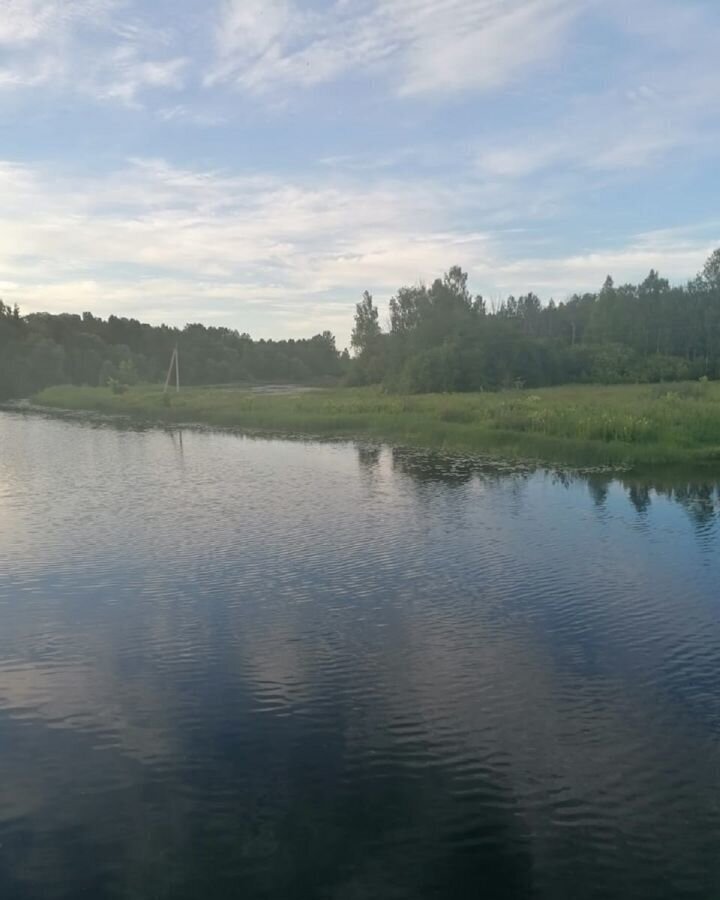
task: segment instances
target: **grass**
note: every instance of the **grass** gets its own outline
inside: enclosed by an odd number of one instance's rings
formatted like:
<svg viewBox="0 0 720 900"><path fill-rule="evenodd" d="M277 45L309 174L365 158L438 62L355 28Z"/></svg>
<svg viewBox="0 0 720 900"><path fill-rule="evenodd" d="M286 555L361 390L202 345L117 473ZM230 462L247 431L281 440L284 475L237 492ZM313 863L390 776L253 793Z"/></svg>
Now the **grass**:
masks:
<svg viewBox="0 0 720 900"><path fill-rule="evenodd" d="M720 383L685 383L648 386L608 386L588 385L493 393L403 396L387 394L375 388L321 390L294 394L260 394L241 389L187 388L166 400L159 386L136 386L121 394L113 394L109 389L61 386L46 389L32 399L37 404L58 409L127 415L140 420L164 423L192 422L257 432L336 437L363 437L403 444L559 464L637 468L691 464L715 464L720 470Z"/></svg>

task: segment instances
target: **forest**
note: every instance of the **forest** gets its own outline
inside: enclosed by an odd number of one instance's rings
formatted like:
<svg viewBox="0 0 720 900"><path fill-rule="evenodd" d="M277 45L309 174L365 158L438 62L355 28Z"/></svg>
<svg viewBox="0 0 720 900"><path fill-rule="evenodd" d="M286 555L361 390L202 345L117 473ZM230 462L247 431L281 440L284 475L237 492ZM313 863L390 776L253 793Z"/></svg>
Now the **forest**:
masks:
<svg viewBox="0 0 720 900"><path fill-rule="evenodd" d="M616 285L609 276L598 293L576 294L561 302L543 305L533 292L509 298L493 308L468 289L468 275L456 266L431 284L401 287L389 301L386 322L382 323L378 306L367 291L357 305L351 340L353 355L339 350L329 330L301 340L253 340L249 335L227 328L190 324L181 329L164 325L155 326L111 315L106 321L91 314L22 313L0 300L0 398L27 397L49 385L130 385L140 382L156 383L164 379L173 347L179 346L183 384L202 385L254 382L381 384L389 391L408 393L458 392L577 383L643 383L720 377L720 252L711 254L702 271L686 285L674 286L653 270L641 284Z"/></svg>
<svg viewBox="0 0 720 900"><path fill-rule="evenodd" d="M345 373L350 361L347 353L338 352L333 335L328 330L309 339L276 341L253 340L247 335L227 328L190 324L181 329L165 326L155 326L111 315L106 321L87 312L81 315L37 313L22 316L19 309L0 302L0 399L27 397L50 385L65 384L97 386L109 385L128 386L140 382L156 383L165 379L173 349L179 347L182 383L190 385L284 381L295 383L322 383L324 379L334 382Z"/></svg>
<svg viewBox="0 0 720 900"><path fill-rule="evenodd" d="M368 292L357 305L351 342L356 355L348 377L355 384L383 383L387 388L405 393L472 391L517 387L538 387L569 383L642 383L720 377L720 253L719 249L710 256L701 273L687 284L675 287L653 270L641 284L616 285L609 276L598 293L575 294L564 302L543 305L534 293L509 298L492 310L482 297L470 294L466 273L456 266L431 284L401 288L389 301L387 328L381 328L379 310Z"/></svg>

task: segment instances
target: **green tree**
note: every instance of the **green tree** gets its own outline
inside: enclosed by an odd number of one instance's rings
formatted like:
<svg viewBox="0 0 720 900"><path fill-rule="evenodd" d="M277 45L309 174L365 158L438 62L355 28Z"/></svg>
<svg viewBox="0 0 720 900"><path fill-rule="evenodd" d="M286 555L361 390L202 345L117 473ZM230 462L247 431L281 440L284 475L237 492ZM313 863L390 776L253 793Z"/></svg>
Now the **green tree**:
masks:
<svg viewBox="0 0 720 900"><path fill-rule="evenodd" d="M701 275L702 280L707 288L714 291L720 292L720 247L709 256L704 265Z"/></svg>
<svg viewBox="0 0 720 900"><path fill-rule="evenodd" d="M356 305L355 323L351 337L351 345L359 355L374 353L377 349L381 334L378 310L374 304L372 296L369 292L365 291L361 302Z"/></svg>

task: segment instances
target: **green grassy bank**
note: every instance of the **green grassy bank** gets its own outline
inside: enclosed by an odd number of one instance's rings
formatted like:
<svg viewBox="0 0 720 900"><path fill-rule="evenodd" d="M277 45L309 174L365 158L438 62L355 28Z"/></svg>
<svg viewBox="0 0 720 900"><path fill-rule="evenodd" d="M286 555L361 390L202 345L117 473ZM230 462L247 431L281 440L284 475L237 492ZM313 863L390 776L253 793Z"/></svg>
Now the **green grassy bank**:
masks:
<svg viewBox="0 0 720 900"><path fill-rule="evenodd" d="M136 386L119 395L105 388L54 387L44 390L32 399L39 405L60 409L126 415L143 420L162 423L193 422L258 432L278 432L333 437L364 437L411 445L571 465L645 467L684 464L715 464L720 470L720 382L630 386L573 386L536 390L465 394L401 396L386 394L375 388L321 390L305 393L273 395L226 388L187 388L166 400L158 386Z"/></svg>

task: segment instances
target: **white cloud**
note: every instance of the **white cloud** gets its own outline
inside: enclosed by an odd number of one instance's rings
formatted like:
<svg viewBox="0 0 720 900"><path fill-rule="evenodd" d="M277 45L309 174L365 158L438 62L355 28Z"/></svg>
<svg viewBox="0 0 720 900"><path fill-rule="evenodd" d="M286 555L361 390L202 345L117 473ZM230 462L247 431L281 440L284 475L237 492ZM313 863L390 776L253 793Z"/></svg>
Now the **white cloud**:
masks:
<svg viewBox="0 0 720 900"><path fill-rule="evenodd" d="M515 178L538 177L539 173L552 169L626 172L632 169L643 169L661 160L670 152L684 146L697 146L699 142L696 132L685 127L669 128L667 120L651 115L644 117L629 109L622 111L616 108L611 127L594 113L565 122L553 128L551 133L535 135L531 141L518 134L513 142L481 147L477 157L478 169L487 176L511 179ZM634 117L634 126L629 124Z"/></svg>
<svg viewBox="0 0 720 900"><path fill-rule="evenodd" d="M126 16L124 0L5 0L0 16L0 47L6 48L0 66L0 90L45 87L54 91L63 90L91 95L100 99L114 99L129 105L136 105L138 94L145 89L176 89L182 85L182 72L189 60L167 52L168 34Z"/></svg>
<svg viewBox="0 0 720 900"><path fill-rule="evenodd" d="M101 78L92 86L91 91L97 96L117 99L128 105L136 105L138 96L144 88L166 88L179 89L183 84L183 73L188 64L188 60L180 57L159 61L146 61L142 59L137 47L130 45L124 45L116 49L110 56L107 66L107 71L112 73L109 77ZM102 73L106 68L104 63L100 68Z"/></svg>
<svg viewBox="0 0 720 900"><path fill-rule="evenodd" d="M118 5L118 0L3 0L2 9L0 13L0 45L10 46L18 44L26 44L56 36L61 32L65 33L73 27L102 19Z"/></svg>
<svg viewBox="0 0 720 900"><path fill-rule="evenodd" d="M153 160L140 162L104 178L65 178L59 183L45 169L7 164L0 166L0 189L5 200L0 211L0 276L6 298L29 308L91 308L106 313L121 310L145 317L177 320L218 316L241 326L248 308L261 304L263 331L293 333L299 328L313 332L325 327L348 327L350 301L368 283L393 288L399 275L413 280L423 275L431 254L439 263L442 241L429 238L444 196L441 190L410 191L392 181L372 186L345 183L304 185L266 176L239 176L179 169ZM332 302L343 302L342 317Z"/></svg>
<svg viewBox="0 0 720 900"><path fill-rule="evenodd" d="M562 256L538 256L532 233L499 227L500 217L513 210L516 220L531 226L526 193L500 193L469 181L461 192L437 183L380 179L285 181L270 175L244 175L176 168L160 160L140 160L104 177L75 176L62 178L39 166L0 164L0 294L24 308L125 314L152 321L212 320L264 336L297 336L331 328L346 341L355 300L368 287L382 303L402 284L431 280L453 264L460 263L470 272L473 288L490 297L534 289L545 299L599 287L608 271L619 281L643 278L652 266L680 281L696 273L720 234L720 226L710 225L692 232L658 232L618 242L615 247ZM486 228L473 230L462 224L480 202L487 208Z"/></svg>
<svg viewBox="0 0 720 900"><path fill-rule="evenodd" d="M300 22L301 16L286 0L226 0L222 5L221 15L216 37L219 51L222 57L238 54L242 57L252 58L266 52L273 43L295 29Z"/></svg>
<svg viewBox="0 0 720 900"><path fill-rule="evenodd" d="M339 1L325 13L302 13L298 7L284 0L261 3L256 0L233 0L224 4L218 31L218 64L208 77L209 83L231 79L241 88L257 91L292 85L313 85L346 74L358 75L379 68L388 75L400 96L498 87L535 64L551 57L568 25L588 6L589 0L375 0L355 3Z"/></svg>
<svg viewBox="0 0 720 900"><path fill-rule="evenodd" d="M720 223L697 230L695 234L684 234L683 230L646 233L632 237L625 245L556 258L528 258L499 264L494 270L493 277L497 292L502 296L524 292L530 287L544 299L551 297L561 301L573 292L598 290L609 273L617 283L637 283L645 278L651 269L655 269L674 283L681 283L695 276L712 250L720 244Z"/></svg>
<svg viewBox="0 0 720 900"><path fill-rule="evenodd" d="M407 0L402 4L387 3L388 8L393 9L396 31L401 36L410 25L410 32L406 47L401 92L407 94L471 88L496 88L540 61L551 58L568 26L589 4L583 0L522 0L460 0L448 3L435 3L430 0Z"/></svg>
<svg viewBox="0 0 720 900"><path fill-rule="evenodd" d="M227 122L227 117L218 113L206 110L198 110L187 104L180 103L172 106L157 108L157 117L164 122L180 122L194 125L200 127L215 127L223 124Z"/></svg>
<svg viewBox="0 0 720 900"><path fill-rule="evenodd" d="M633 52L606 59L602 87L567 90L561 110L531 132L525 127L509 124L499 139L489 139L478 151L477 161L481 173L500 178L537 177L548 169L625 172L646 169L666 160L671 152L715 153L719 128L710 112L720 102L720 73L715 62L720 24L703 5L666 3L662 0L638 0L630 5L621 0L610 0L602 7L610 27L614 23L625 40L632 39Z"/></svg>
<svg viewBox="0 0 720 900"><path fill-rule="evenodd" d="M640 0L333 0L321 7L291 0L224 0L200 11L181 1L173 21L138 0L5 0L0 7L0 91L34 88L73 92L132 108L153 103L160 140L163 122L216 126L238 117L238 97L229 98L229 85L281 105L293 90L348 76L382 98L387 94L414 101L397 104L404 145L393 144L393 129L377 143L358 141L358 155L326 119L307 108L307 149L326 165L311 170L287 153L294 175L236 174L142 158L101 177L64 174L51 158L46 166L0 164L0 287L5 297L29 308L122 311L153 320L209 319L274 334L311 333L327 326L347 335L354 301L366 286L384 299L401 284L434 277L456 261L469 269L476 289L491 297L533 289L546 298L598 286L609 271L619 280L642 278L651 266L678 280L695 273L718 235L712 224L693 234L619 235L613 248L601 234L613 196L622 202L620 189L682 149L686 168L717 145L717 128L710 114L720 98L720 74L715 63L717 29L703 4ZM428 95L502 89L506 104L476 102L477 129L465 120L457 134L449 134L445 109L419 102ZM589 10L620 40L587 46L588 58L566 41L577 20ZM547 113L533 131L524 116L529 96L517 82L546 63L554 72L531 96L543 99ZM563 232L563 218L578 223L577 210L590 193L601 215L580 234ZM224 159L239 130L229 127L215 158ZM540 225L550 221L556 244L550 244ZM568 60L568 76L559 71L559 59Z"/></svg>

